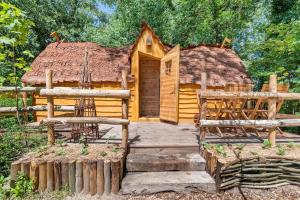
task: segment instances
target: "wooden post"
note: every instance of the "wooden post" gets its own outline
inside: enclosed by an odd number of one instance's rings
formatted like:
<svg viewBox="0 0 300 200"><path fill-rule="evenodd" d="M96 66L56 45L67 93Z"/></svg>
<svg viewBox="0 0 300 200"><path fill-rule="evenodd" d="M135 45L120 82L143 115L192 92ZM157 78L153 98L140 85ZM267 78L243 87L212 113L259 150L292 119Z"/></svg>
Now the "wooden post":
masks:
<svg viewBox="0 0 300 200"><path fill-rule="evenodd" d="M62 186L64 189L68 189L69 185L69 176L68 161L62 161L61 164L61 172L62 182Z"/></svg>
<svg viewBox="0 0 300 200"><path fill-rule="evenodd" d="M23 92L22 94L23 108L24 109L26 110L27 107L27 92ZM24 113L24 120L26 124L28 121L28 112L26 111ZM24 83L22 83L22 87L26 87L26 84Z"/></svg>
<svg viewBox="0 0 300 200"><path fill-rule="evenodd" d="M74 193L75 191L75 171L76 167L75 165L75 161L73 160L74 161L70 161L69 164L69 175L68 173L69 179L69 189L71 193Z"/></svg>
<svg viewBox="0 0 300 200"><path fill-rule="evenodd" d="M128 140L128 125L122 125L122 147L124 148L125 152L127 152ZM122 118L124 119L128 119L128 104L129 100L127 99L122 99ZM127 79L128 75L128 71L126 70L122 70L122 80L121 85L122 89L128 90L128 81Z"/></svg>
<svg viewBox="0 0 300 200"><path fill-rule="evenodd" d="M89 163L90 179L90 193L91 195L95 195L97 192L97 162L95 161L90 161Z"/></svg>
<svg viewBox="0 0 300 200"><path fill-rule="evenodd" d="M102 160L98 160L97 163L97 193L98 195L102 195L104 192L104 161Z"/></svg>
<svg viewBox="0 0 300 200"><path fill-rule="evenodd" d="M22 172L28 177L30 177L30 163L31 165L30 161L25 161L21 163L21 172Z"/></svg>
<svg viewBox="0 0 300 200"><path fill-rule="evenodd" d="M268 100L268 119L271 120L275 120L276 114L276 99L270 98ZM277 93L277 76L274 74L270 76L269 83L269 92L276 93ZM269 140L273 147L276 145L276 129L272 128L270 129L269 130Z"/></svg>
<svg viewBox="0 0 300 200"><path fill-rule="evenodd" d="M111 192L114 194L118 194L119 190L120 182L120 164L121 164L120 160L113 160L111 163Z"/></svg>
<svg viewBox="0 0 300 200"><path fill-rule="evenodd" d="M39 163L39 190L40 192L44 192L46 190L47 186L47 163L45 161L41 161L43 162Z"/></svg>
<svg viewBox="0 0 300 200"><path fill-rule="evenodd" d="M30 178L33 182L34 190L38 189L39 174L39 170L38 165L36 162L37 161L33 161L31 162L30 171Z"/></svg>
<svg viewBox="0 0 300 200"><path fill-rule="evenodd" d="M77 161L76 162L76 193L80 193L82 191L83 185L83 171L82 162L83 161L79 160Z"/></svg>
<svg viewBox="0 0 300 200"><path fill-rule="evenodd" d="M53 118L54 114L54 104L53 97L49 96L47 98L47 108L48 118ZM49 124L47 125L48 131L48 144L53 145L55 144L55 137L54 126L53 124ZM53 75L53 71L49 69L46 69L46 89L52 89L53 87L52 81Z"/></svg>
<svg viewBox="0 0 300 200"><path fill-rule="evenodd" d="M48 161L47 164L47 190L48 192L52 192L54 189L54 162L52 161Z"/></svg>
<svg viewBox="0 0 300 200"><path fill-rule="evenodd" d="M60 190L62 183L61 165L61 162L59 161L55 161L54 164L54 183L55 189L56 191Z"/></svg>
<svg viewBox="0 0 300 200"><path fill-rule="evenodd" d="M15 181L16 183L18 173L21 169L21 165L17 160L15 163L14 161L11 165L10 174L11 175L10 186L13 187L15 186Z"/></svg>
<svg viewBox="0 0 300 200"><path fill-rule="evenodd" d="M201 80L200 97L201 111L200 116L200 120L202 120L206 119L207 106L207 102L205 98L202 98L202 94L207 91L207 75L204 71L202 74L201 72ZM205 127L201 127L201 122L200 124L200 142L204 142L201 140L204 140L206 135L206 132Z"/></svg>
<svg viewBox="0 0 300 200"><path fill-rule="evenodd" d="M104 162L104 193L107 195L109 195L111 191L111 164L109 160L108 160Z"/></svg>
<svg viewBox="0 0 300 200"><path fill-rule="evenodd" d="M90 180L89 169L89 165L88 160L84 160L83 163L83 192L84 194L88 194L90 189Z"/></svg>

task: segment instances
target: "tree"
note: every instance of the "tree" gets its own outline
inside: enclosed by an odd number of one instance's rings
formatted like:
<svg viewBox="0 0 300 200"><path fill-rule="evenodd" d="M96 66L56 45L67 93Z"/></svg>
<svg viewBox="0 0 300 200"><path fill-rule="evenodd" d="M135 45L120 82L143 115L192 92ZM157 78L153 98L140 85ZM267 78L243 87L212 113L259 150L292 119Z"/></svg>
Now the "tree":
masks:
<svg viewBox="0 0 300 200"><path fill-rule="evenodd" d="M32 56L29 50L28 51L25 47L28 42L28 38L30 34L30 30L34 25L32 21L28 19L22 11L13 5L2 2L0 4L0 34L1 32L0 41L0 68L1 66L0 75L0 85L7 84L16 84L19 80L19 76L30 68L28 62Z"/></svg>
<svg viewBox="0 0 300 200"><path fill-rule="evenodd" d="M95 32L94 29L102 27L107 21L107 16L97 7L100 1L96 0L43 0L44 1L36 0L6 0L6 1L15 5L25 12L26 14L35 24L33 31L34 36L31 40L31 45L35 55L37 55L41 50L45 48L48 43L51 42L50 34L55 31L57 32L64 41L87 41L91 34Z"/></svg>
<svg viewBox="0 0 300 200"><path fill-rule="evenodd" d="M202 43L222 43L225 37L235 38L246 24L255 8L255 3L259 0L205 0L201 1L195 0L167 0L125 0L121 1L116 1L116 8L115 12L107 25L91 38L92 40L105 45L116 46L130 44L134 41L139 32L140 26L142 21L146 22L155 30L156 34L160 36L161 40L165 43L174 45L178 43L182 46L187 46Z"/></svg>

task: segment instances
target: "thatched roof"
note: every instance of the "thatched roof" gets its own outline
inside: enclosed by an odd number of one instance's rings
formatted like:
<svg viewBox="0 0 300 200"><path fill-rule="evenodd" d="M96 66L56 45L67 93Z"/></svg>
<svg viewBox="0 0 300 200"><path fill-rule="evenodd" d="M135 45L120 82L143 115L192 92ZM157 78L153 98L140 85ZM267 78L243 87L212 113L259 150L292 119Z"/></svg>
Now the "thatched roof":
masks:
<svg viewBox="0 0 300 200"><path fill-rule="evenodd" d="M79 79L80 69L84 62L84 56L85 48L87 49L88 53L89 68L92 73L92 78L93 82L116 81L120 81L121 77L121 69L126 68L130 68L129 56L131 47L115 48L110 48L102 47L94 43L84 42L78 43L53 43L48 45L36 58L31 65L32 71L26 73L22 78L23 82L33 85L45 83L45 71L48 67L53 70L53 83L64 82L77 82Z"/></svg>
<svg viewBox="0 0 300 200"><path fill-rule="evenodd" d="M185 49L181 49L180 54L180 83L200 83L201 79L201 72L206 72L208 81L207 85L214 86L224 86L227 84L252 84L252 81L245 68L240 58L233 50L226 48L221 48L216 46L200 45L199 46L191 47Z"/></svg>
<svg viewBox="0 0 300 200"><path fill-rule="evenodd" d="M121 69L125 68L130 69L130 57L135 45L119 48L109 48L100 46L94 43L86 42L80 42L76 43L53 43L48 45L45 50L39 54L32 64L32 71L26 73L22 78L22 82L32 85L45 84L45 69L49 68L53 70L54 75L53 79L54 83L63 82L77 82L79 79L80 70L83 63L84 51L86 47L89 54L89 66L92 73L92 78L93 82L105 82L109 81L114 82L121 80ZM230 83L237 84L251 84L252 82L239 56L230 49L217 47L217 46L200 45L180 50L180 83L200 83L200 76L202 71L208 73L208 86L223 86ZM166 51L171 48L165 44L165 46ZM147 25L142 27L149 28Z"/></svg>

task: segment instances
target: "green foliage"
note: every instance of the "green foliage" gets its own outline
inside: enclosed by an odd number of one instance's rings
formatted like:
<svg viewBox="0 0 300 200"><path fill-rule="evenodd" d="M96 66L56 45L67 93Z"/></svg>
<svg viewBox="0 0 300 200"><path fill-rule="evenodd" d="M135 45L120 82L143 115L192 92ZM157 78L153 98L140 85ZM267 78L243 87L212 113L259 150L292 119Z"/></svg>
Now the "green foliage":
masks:
<svg viewBox="0 0 300 200"><path fill-rule="evenodd" d="M267 139L264 139L262 147L264 149L268 149L272 147L272 146L271 142Z"/></svg>
<svg viewBox="0 0 300 200"><path fill-rule="evenodd" d="M255 7L255 0L248 0L244 1L234 0L221 0L205 1L192 0L188 1L182 0L175 1L155 0L125 0L116 2L116 10L105 27L98 30L98 33L92 35L91 40L109 46L119 46L133 43L139 33L141 22L146 20L160 37L164 43L171 44L179 44L183 46L193 45L201 43L221 43L225 37L235 38L247 22L251 14Z"/></svg>
<svg viewBox="0 0 300 200"><path fill-rule="evenodd" d="M107 156L107 152L103 151L101 151L100 154L101 157L106 157Z"/></svg>
<svg viewBox="0 0 300 200"><path fill-rule="evenodd" d="M294 149L296 145L295 142L292 141L288 142L288 143L287 147L292 149L293 147Z"/></svg>
<svg viewBox="0 0 300 200"><path fill-rule="evenodd" d="M240 150L244 150L242 149L247 145L245 144L237 144L235 145L236 149Z"/></svg>
<svg viewBox="0 0 300 200"><path fill-rule="evenodd" d="M9 173L10 166L11 162L15 160L30 149L34 149L41 145L44 145L47 141L44 136L36 135L38 136L33 136L23 137L23 136L19 134L9 133L4 133L0 138L0 147L1 151L0 156L0 175L7 176Z"/></svg>
<svg viewBox="0 0 300 200"><path fill-rule="evenodd" d="M89 154L88 149L88 145L86 136L81 136L79 140L79 143L82 144L81 149L80 151L81 155L88 155Z"/></svg>
<svg viewBox="0 0 300 200"><path fill-rule="evenodd" d="M33 29L33 36L31 42L34 51L37 53L46 47L47 44L53 40L49 36L53 31L57 32L61 39L67 41L87 41L90 34L98 33L94 30L103 26L107 21L107 15L98 8L99 0L87 0L83 1L75 0L42 0L44 1L36 0L6 0L9 2L17 6L24 11L29 18L35 23L35 27Z"/></svg>
<svg viewBox="0 0 300 200"><path fill-rule="evenodd" d="M214 147L212 145L205 142L203 144L203 148L206 149L210 150Z"/></svg>
<svg viewBox="0 0 300 200"><path fill-rule="evenodd" d="M281 156L286 154L286 149L284 145L277 145L276 155L277 153L277 155L281 155Z"/></svg>
<svg viewBox="0 0 300 200"><path fill-rule="evenodd" d="M0 199L4 199L8 197L9 195L9 190L5 188L5 185L8 184L9 180L9 179L8 177L0 176Z"/></svg>
<svg viewBox="0 0 300 200"><path fill-rule="evenodd" d="M34 188L32 180L29 179L24 173L20 172L19 171L17 178L17 180L14 187L10 189L11 197L14 198L21 198L25 196L30 195L33 191Z"/></svg>
<svg viewBox="0 0 300 200"><path fill-rule="evenodd" d="M4 84L15 84L19 82L19 78L24 72L29 70L28 60L29 60L33 57L28 49L24 48L28 42L28 40L30 33L30 29L34 26L33 22L29 20L21 10L14 6L5 2L1 2L0 5L0 62L1 69L0 74L0 86ZM16 71L13 69L16 68Z"/></svg>
<svg viewBox="0 0 300 200"><path fill-rule="evenodd" d="M224 148L221 144L216 144L215 147L215 149L218 154L223 156L224 157L228 156L227 155L227 154Z"/></svg>
<svg viewBox="0 0 300 200"><path fill-rule="evenodd" d="M66 152L64 148L63 147L59 147L61 148L58 148L56 152L55 152L57 156L62 156L66 155Z"/></svg>
<svg viewBox="0 0 300 200"><path fill-rule="evenodd" d="M114 153L115 153L119 152L120 148L117 146L115 145L113 146L111 151Z"/></svg>

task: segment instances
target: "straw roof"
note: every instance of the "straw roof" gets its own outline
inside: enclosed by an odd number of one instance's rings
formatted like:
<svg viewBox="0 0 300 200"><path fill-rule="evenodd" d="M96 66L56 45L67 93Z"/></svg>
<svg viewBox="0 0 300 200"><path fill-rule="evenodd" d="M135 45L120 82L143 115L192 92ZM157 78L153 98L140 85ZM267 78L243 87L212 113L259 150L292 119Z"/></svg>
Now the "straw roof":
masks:
<svg viewBox="0 0 300 200"><path fill-rule="evenodd" d="M226 48L221 48L216 46L201 45L192 47L180 50L180 83L200 83L201 79L201 73L206 71L207 75L207 85L212 86L224 86L227 84L252 84L252 81L245 68L240 58L233 50Z"/></svg>
<svg viewBox="0 0 300 200"><path fill-rule="evenodd" d="M32 71L26 73L22 78L22 82L32 85L45 84L45 69L49 68L53 70L53 83L66 82L78 82L80 71L83 62L85 47L88 51L89 68L92 73L92 78L93 82L116 82L121 80L121 69L125 68L130 70L130 58L135 45L119 48L109 48L100 46L94 43L86 42L71 43L68 42L64 43L52 43L47 46L45 50L40 53L31 65ZM239 56L230 49L217 47L217 46L200 45L180 50L180 83L200 83L201 72L206 72L208 75L208 86L223 86L227 84L251 84L252 82ZM170 49L170 46L164 45L166 51ZM150 27L145 25L142 30Z"/></svg>
<svg viewBox="0 0 300 200"><path fill-rule="evenodd" d="M125 68L130 69L130 64L129 59L130 47L116 48L110 48L102 47L94 43L84 42L77 43L53 43L48 45L45 50L40 53L31 65L32 71L26 73L22 78L22 82L33 85L41 84L45 84L45 70L48 68L53 70L53 83L66 82L78 82L81 68L84 62L84 56L85 48L87 49L88 53L89 68L92 73L92 78L93 82L100 82L111 81L115 82L121 80L121 69Z"/></svg>

